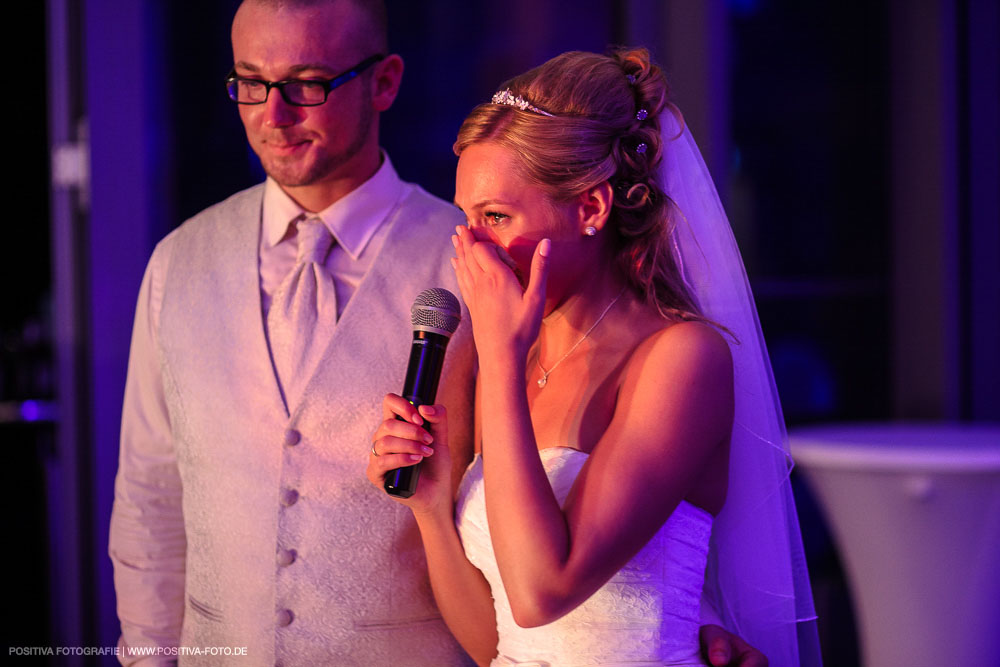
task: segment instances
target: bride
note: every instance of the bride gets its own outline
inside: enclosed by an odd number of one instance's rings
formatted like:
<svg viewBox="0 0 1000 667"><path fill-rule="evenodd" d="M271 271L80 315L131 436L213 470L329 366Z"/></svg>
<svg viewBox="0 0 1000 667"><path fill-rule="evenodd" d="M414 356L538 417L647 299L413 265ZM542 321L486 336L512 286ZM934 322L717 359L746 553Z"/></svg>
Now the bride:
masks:
<svg viewBox="0 0 1000 667"><path fill-rule="evenodd" d="M456 230L453 265L471 318L479 361L474 458L455 494L449 448L428 446L447 442L447 416L442 406L415 406L390 393L369 459L368 478L379 487L387 470L424 461L418 492L407 500L421 532L436 600L450 630L480 665L698 665L703 583L722 623L768 654L772 665L799 664L795 624L812 616L789 485L783 426L745 275L712 183L669 95L667 82L642 48L604 55L576 52L564 54L504 84L491 102L475 108L459 131L455 201L469 222Z"/></svg>

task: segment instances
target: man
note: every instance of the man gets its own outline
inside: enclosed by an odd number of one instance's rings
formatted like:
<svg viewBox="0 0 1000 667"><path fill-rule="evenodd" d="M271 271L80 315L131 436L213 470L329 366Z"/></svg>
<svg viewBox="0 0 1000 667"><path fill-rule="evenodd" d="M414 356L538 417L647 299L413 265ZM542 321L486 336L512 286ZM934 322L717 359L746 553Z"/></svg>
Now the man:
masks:
<svg viewBox="0 0 1000 667"><path fill-rule="evenodd" d="M158 245L147 270L137 309L124 406L121 455L109 548L114 563L125 663L135 659L127 649L153 647L157 663L174 659L174 648L232 647L242 655L205 657L211 664L461 664L461 652L436 614L426 581L419 540L406 511L383 497L365 481L366 443L381 417L381 395L401 385L410 341L409 307L420 290L441 285L457 293L449 262L451 232L463 220L455 208L400 180L378 145L378 114L391 106L402 78L403 60L386 52L384 11L379 2L336 0L311 6L281 6L261 1L243 3L235 17L232 34L235 67L230 85L251 143L269 176L267 183L236 195L189 220ZM293 330L301 307L287 300L287 277L298 272L306 279L316 267L333 279L311 285L316 294L333 294L334 309L284 343L276 309L289 316ZM453 336L440 395L457 415L470 414L471 346L465 325ZM317 216L333 245L303 270L295 259L307 228L316 229Z"/></svg>
<svg viewBox="0 0 1000 667"><path fill-rule="evenodd" d="M418 537L407 510L381 497L365 480L366 443L381 417L381 396L401 383L409 342L408 306L422 289L441 285L457 293L449 262L451 229L464 221L455 208L400 180L378 144L378 115L392 105L402 77L403 60L387 52L384 8L379 0L284 3L248 0L239 8L232 27L234 69L229 85L251 144L268 174L267 182L238 194L190 219L158 245L147 268L137 308L123 412L122 441L110 540L122 633L123 662L162 663L342 665L455 665L467 662L434 609ZM439 398L450 407L456 462L467 460L472 427L460 417L471 416L472 350L467 324L453 336Z"/></svg>

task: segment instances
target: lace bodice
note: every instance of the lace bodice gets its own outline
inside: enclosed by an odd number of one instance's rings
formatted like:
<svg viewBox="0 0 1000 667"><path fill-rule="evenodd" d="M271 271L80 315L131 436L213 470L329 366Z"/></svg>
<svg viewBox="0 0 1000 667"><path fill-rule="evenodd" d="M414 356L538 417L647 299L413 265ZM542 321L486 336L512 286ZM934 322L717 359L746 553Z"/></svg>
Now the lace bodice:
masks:
<svg viewBox="0 0 1000 667"><path fill-rule="evenodd" d="M631 667L661 665L702 665L698 655L699 608L712 522L711 514L683 501L652 540L614 577L579 607L553 623L535 628L524 629L515 624L497 567L486 518L482 460L478 455L467 471L461 485L455 519L468 559L483 572L492 589L499 635L498 654L492 665L534 665L550 667L571 667L579 665L627 665ZM575 449L557 447L540 450L541 459L558 501L563 503L588 455Z"/></svg>

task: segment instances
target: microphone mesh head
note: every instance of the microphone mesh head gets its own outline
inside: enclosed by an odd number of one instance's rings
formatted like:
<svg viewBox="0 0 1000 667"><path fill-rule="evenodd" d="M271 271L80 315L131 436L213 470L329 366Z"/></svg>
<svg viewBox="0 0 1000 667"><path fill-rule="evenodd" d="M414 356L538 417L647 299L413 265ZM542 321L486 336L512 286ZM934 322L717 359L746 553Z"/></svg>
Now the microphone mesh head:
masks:
<svg viewBox="0 0 1000 667"><path fill-rule="evenodd" d="M458 299L448 290L441 288L431 288L425 290L418 295L411 308L411 321L415 330L425 330L443 334L449 336L457 329L461 319L461 309Z"/></svg>

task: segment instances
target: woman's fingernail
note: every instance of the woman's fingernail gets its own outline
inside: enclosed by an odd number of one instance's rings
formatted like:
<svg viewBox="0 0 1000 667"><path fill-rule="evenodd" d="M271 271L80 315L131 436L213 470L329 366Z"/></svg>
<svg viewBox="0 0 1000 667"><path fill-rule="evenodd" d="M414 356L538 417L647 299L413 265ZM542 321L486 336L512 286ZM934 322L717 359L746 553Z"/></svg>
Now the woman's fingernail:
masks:
<svg viewBox="0 0 1000 667"><path fill-rule="evenodd" d="M433 442L433 437L428 433L424 432L421 437L421 438L424 442L429 444L429 443Z"/></svg>
<svg viewBox="0 0 1000 667"><path fill-rule="evenodd" d="M540 242L539 247L539 254L543 257L548 257L550 251L551 243L550 239L546 238Z"/></svg>
<svg viewBox="0 0 1000 667"><path fill-rule="evenodd" d="M459 242L458 236L456 235L451 235L451 240L453 244L453 246L457 247Z"/></svg>
<svg viewBox="0 0 1000 667"><path fill-rule="evenodd" d="M426 446L422 446L421 451L422 451L424 456L429 456L433 454L434 452L435 451L431 448Z"/></svg>
<svg viewBox="0 0 1000 667"><path fill-rule="evenodd" d="M421 461L423 457L420 455L415 454L412 454L408 455L409 460L414 461Z"/></svg>

